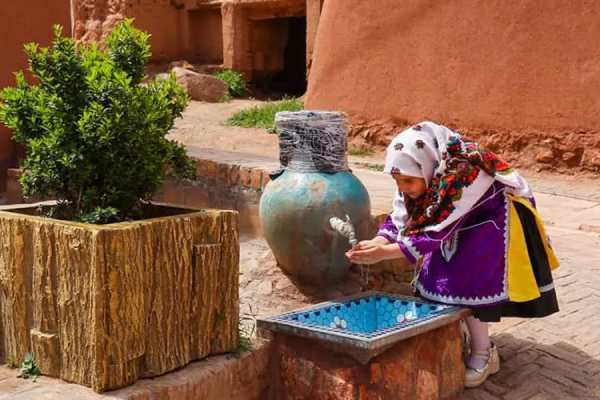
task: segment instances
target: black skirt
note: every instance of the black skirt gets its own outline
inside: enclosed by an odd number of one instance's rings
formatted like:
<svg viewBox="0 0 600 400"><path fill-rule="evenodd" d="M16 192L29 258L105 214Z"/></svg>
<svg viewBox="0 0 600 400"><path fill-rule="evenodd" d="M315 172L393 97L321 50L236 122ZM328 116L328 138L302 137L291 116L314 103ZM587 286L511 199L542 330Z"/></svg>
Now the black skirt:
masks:
<svg viewBox="0 0 600 400"><path fill-rule="evenodd" d="M518 202L513 202L515 207L524 231L525 239L535 278L541 295L539 298L526 302L507 302L497 305L472 308L475 317L484 322L499 322L502 317L537 318L545 317L559 311L558 304L547 254L537 226L535 217L529 209Z"/></svg>
<svg viewBox="0 0 600 400"><path fill-rule="evenodd" d="M537 226L535 217L528 208L519 203L513 202L515 207L524 231L527 247L530 259L537 285L540 290L540 297L536 299L526 302L513 302L509 301L501 304L489 306L477 307L472 308L473 313L476 318L483 322L500 322L502 317L534 318L540 318L548 316L559 311L558 304L547 254ZM421 297L418 289L414 295Z"/></svg>

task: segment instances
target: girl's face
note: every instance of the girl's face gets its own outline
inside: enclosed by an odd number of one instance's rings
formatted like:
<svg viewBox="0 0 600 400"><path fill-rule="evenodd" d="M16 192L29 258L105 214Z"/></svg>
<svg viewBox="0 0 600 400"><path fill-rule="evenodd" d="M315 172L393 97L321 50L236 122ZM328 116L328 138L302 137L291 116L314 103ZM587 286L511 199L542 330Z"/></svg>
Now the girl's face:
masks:
<svg viewBox="0 0 600 400"><path fill-rule="evenodd" d="M415 177L398 174L392 174L393 179L395 180L399 191L413 199L417 199L426 193L427 187L425 180L422 178Z"/></svg>

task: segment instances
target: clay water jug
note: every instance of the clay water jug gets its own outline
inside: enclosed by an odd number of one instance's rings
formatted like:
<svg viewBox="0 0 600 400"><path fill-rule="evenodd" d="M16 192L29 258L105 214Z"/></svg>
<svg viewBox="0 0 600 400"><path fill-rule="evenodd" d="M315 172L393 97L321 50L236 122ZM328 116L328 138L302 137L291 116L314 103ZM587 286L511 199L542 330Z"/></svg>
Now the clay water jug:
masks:
<svg viewBox="0 0 600 400"><path fill-rule="evenodd" d="M348 118L345 113L321 111L279 112L275 118L280 148L280 170L273 172L261 198L259 213L264 235L280 266L285 272L308 284L330 284L338 282L344 278L351 265L345 254L350 248L348 239L340 235L331 228L329 221L333 216L345 220L347 215L355 228L357 238L364 239L369 226L371 216L368 192L359 179L349 170L347 161L348 135Z"/></svg>

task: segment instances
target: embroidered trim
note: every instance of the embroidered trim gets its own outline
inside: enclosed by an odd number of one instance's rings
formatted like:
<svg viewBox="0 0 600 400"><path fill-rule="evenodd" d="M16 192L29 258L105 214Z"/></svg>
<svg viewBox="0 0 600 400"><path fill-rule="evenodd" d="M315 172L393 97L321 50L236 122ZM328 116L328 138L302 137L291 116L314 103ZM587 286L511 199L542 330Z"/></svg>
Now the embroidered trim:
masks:
<svg viewBox="0 0 600 400"><path fill-rule="evenodd" d="M504 294L472 298L448 296L445 295L435 294L424 289L421 283L417 280L415 284L416 287L419 291L422 296L427 299L447 304L456 305L472 306L473 305L485 305L499 302L504 300L508 300L508 296Z"/></svg>
<svg viewBox="0 0 600 400"><path fill-rule="evenodd" d="M457 251L458 243L459 231L456 231L454 235L451 236L446 240L442 243L440 248L442 256L446 262L449 262Z"/></svg>
<svg viewBox="0 0 600 400"><path fill-rule="evenodd" d="M377 235L384 235L394 239L394 241L397 241L398 235L398 233L391 230L389 229L383 228L378 231Z"/></svg>
<svg viewBox="0 0 600 400"><path fill-rule="evenodd" d="M541 293L543 293L548 292L555 289L555 286L553 282L552 283L539 287L540 294Z"/></svg>
<svg viewBox="0 0 600 400"><path fill-rule="evenodd" d="M503 292L499 295L508 298L508 276L509 252L510 232L511 220L510 222L511 208L511 202L506 191L504 191L505 213L505 220L504 245L505 247L504 262Z"/></svg>
<svg viewBox="0 0 600 400"><path fill-rule="evenodd" d="M401 237L398 241L403 243L404 245L410 253L417 261L423 258L423 256L414 245L410 242L409 237Z"/></svg>
<svg viewBox="0 0 600 400"><path fill-rule="evenodd" d="M508 251L510 228L510 200L505 192L504 195L505 207L504 238L505 252L504 256L505 260L504 265L504 274L502 286L503 288L500 294L474 298L470 297L459 297L436 294L425 289L419 280L415 281L415 286L424 298L431 300L453 305L473 306L476 305L486 305L501 302L509 299L508 294Z"/></svg>

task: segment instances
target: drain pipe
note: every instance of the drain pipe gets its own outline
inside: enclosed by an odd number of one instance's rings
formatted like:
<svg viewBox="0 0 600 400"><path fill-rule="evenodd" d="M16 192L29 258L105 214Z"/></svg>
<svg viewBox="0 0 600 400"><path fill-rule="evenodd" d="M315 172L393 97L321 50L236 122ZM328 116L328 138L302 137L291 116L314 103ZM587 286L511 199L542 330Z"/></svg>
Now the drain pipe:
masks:
<svg viewBox="0 0 600 400"><path fill-rule="evenodd" d="M70 12L71 32L71 38L75 39L75 34L74 30L75 26L75 14L76 0L70 0Z"/></svg>

